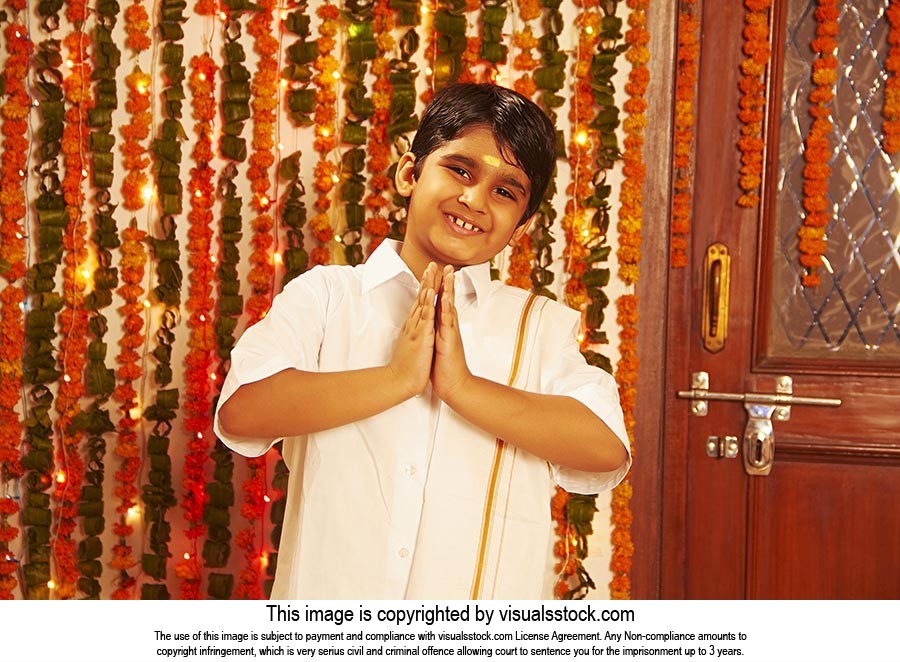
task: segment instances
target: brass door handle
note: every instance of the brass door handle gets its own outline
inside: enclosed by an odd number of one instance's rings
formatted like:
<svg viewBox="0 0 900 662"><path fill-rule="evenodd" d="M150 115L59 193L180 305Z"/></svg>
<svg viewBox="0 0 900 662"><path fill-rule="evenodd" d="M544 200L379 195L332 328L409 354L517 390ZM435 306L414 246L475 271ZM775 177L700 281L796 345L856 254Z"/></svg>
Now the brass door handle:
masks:
<svg viewBox="0 0 900 662"><path fill-rule="evenodd" d="M704 346L708 351L715 353L721 351L724 347L727 336L730 283L730 257L727 246L721 243L714 243L708 247L705 260L702 312L702 333Z"/></svg>

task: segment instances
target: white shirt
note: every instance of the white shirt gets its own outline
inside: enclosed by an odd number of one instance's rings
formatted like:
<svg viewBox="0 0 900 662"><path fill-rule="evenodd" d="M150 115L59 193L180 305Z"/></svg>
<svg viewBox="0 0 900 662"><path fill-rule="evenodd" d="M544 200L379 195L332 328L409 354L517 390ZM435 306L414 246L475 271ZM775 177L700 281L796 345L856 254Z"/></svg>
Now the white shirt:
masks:
<svg viewBox="0 0 900 662"><path fill-rule="evenodd" d="M433 395L430 386L424 393L375 416L323 432L285 440L283 454L291 473L273 599L467 599L478 585L477 597L511 599L550 598L553 535L549 506L554 481L571 492L594 493L613 488L626 474L631 460L612 473L589 473L561 468L498 440L468 423ZM364 265L317 267L289 282L264 319L246 331L232 352L232 367L223 387L219 407L240 387L289 368L326 373L386 365L419 285L399 255L399 243L385 240ZM586 405L628 446L615 382L608 374L585 363L575 339L579 313L542 297L529 318L517 387L541 393L570 396ZM487 263L461 269L456 278L456 303L467 364L473 374L507 384L526 292L491 281ZM262 455L277 439L236 438L223 435L216 416L215 431L227 446L246 456Z"/></svg>

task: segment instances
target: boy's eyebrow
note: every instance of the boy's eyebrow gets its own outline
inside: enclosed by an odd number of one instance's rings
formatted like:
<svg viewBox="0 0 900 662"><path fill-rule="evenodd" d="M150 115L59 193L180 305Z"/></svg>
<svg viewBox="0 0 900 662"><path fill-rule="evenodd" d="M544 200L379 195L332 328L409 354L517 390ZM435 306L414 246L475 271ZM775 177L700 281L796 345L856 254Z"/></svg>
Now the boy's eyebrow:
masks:
<svg viewBox="0 0 900 662"><path fill-rule="evenodd" d="M455 161L473 170L479 169L479 162L466 154L454 153L444 154L442 158ZM501 182L520 191L523 195L528 196L528 189L523 185L519 179L508 173L501 174ZM484 155L481 160L486 164L499 169L500 164L498 159L489 155Z"/></svg>

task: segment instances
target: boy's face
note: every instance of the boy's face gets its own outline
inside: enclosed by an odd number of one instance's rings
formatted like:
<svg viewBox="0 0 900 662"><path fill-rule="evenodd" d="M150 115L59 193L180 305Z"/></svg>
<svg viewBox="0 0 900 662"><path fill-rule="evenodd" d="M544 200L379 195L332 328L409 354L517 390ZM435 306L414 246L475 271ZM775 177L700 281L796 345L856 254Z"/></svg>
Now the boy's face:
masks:
<svg viewBox="0 0 900 662"><path fill-rule="evenodd" d="M519 225L527 207L530 191L530 182L523 170L505 161L491 131L484 127L475 127L430 153L426 158L418 179L414 177L415 158L411 153L405 154L398 163L396 182L398 193L410 199L406 237L400 255L418 278L432 260L442 266L448 264L458 267L486 262L495 256L508 244L518 239L527 229L527 223Z"/></svg>

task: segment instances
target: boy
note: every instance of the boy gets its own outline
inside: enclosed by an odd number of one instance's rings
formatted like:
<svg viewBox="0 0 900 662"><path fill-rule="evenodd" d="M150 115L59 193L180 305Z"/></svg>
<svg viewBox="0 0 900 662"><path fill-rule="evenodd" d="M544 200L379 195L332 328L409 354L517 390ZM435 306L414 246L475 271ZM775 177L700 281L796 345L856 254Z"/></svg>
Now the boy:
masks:
<svg viewBox="0 0 900 662"><path fill-rule="evenodd" d="M535 598L549 597L552 536L549 505L553 481L574 492L593 493L617 485L630 465L615 385L609 375L584 363L575 340L579 314L557 303L490 281L488 261L525 233L551 178L555 160L555 128L536 105L514 92L492 85L453 85L438 92L424 113L410 152L400 158L395 176L398 193L410 199L404 243L385 241L363 265L318 267L290 282L264 319L245 333L233 352L232 366L219 402L215 429L227 445L246 456L259 455L282 436L291 477L273 599L358 598L400 599Z"/></svg>

